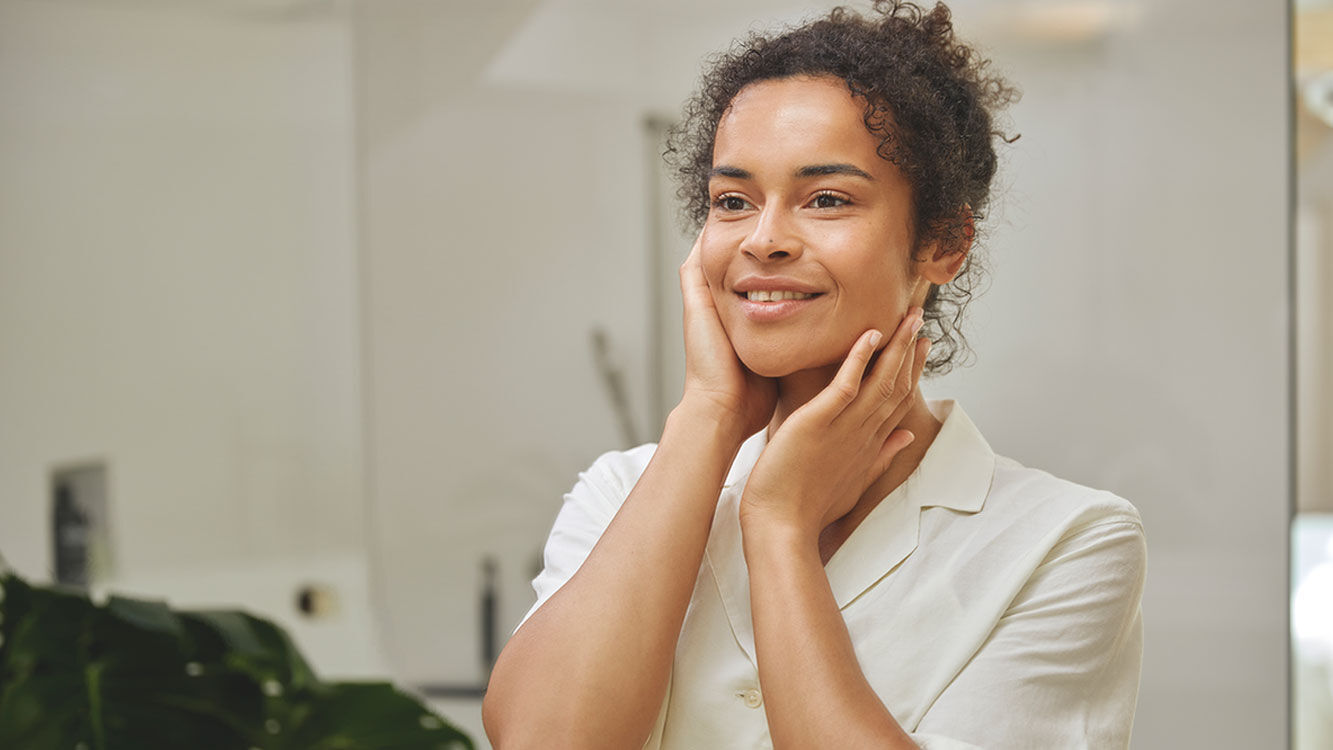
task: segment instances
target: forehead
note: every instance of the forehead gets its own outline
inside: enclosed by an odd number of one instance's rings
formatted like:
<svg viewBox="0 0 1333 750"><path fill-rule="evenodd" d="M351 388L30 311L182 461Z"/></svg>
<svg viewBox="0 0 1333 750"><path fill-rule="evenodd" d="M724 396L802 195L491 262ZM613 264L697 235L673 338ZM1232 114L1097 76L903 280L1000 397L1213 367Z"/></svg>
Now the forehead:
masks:
<svg viewBox="0 0 1333 750"><path fill-rule="evenodd" d="M756 82L745 87L735 97L719 122L714 147L713 166L724 165L754 167L737 161L766 163L781 162L785 165L826 163L831 160L853 163L868 171L891 168L890 164L878 156L879 138L869 132L864 123L865 101L852 96L842 79L831 77L794 77Z"/></svg>

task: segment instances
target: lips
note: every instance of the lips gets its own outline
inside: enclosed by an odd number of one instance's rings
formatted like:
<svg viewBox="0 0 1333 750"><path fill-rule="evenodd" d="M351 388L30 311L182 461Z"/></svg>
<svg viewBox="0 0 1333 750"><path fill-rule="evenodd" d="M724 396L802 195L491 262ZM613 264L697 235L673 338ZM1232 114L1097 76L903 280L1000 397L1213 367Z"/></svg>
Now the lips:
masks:
<svg viewBox="0 0 1333 750"><path fill-rule="evenodd" d="M757 290L742 294L737 294L740 310L747 319L755 323L775 323L796 315L813 305L817 305L824 295L819 293Z"/></svg>
<svg viewBox="0 0 1333 750"><path fill-rule="evenodd" d="M758 323L776 322L796 314L817 302L824 294L817 285L792 277L753 274L740 277L730 286L739 301L739 308L747 319Z"/></svg>

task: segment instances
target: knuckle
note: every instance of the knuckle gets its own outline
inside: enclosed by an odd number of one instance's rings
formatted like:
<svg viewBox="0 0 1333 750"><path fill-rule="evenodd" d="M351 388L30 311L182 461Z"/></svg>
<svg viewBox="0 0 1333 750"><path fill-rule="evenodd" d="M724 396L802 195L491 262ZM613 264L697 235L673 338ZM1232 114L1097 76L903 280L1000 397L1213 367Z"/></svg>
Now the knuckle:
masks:
<svg viewBox="0 0 1333 750"><path fill-rule="evenodd" d="M901 401L904 395L903 389L896 383L884 383L879 390L880 402L883 408L896 408Z"/></svg>
<svg viewBox="0 0 1333 750"><path fill-rule="evenodd" d="M901 399L907 396L910 391L908 382L904 379L900 379L894 383L893 392L895 399Z"/></svg>
<svg viewBox="0 0 1333 750"><path fill-rule="evenodd" d="M896 385L894 382L885 380L881 382L878 387L878 394L882 400L893 400L896 389Z"/></svg>

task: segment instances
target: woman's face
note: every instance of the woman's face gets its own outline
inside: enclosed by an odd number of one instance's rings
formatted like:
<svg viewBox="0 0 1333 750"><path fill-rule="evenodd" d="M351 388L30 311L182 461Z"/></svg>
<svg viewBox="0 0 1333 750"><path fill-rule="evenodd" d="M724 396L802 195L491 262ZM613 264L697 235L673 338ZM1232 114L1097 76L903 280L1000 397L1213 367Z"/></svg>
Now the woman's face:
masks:
<svg viewBox="0 0 1333 750"><path fill-rule="evenodd" d="M880 141L863 125L863 102L852 97L843 81L830 77L798 77L757 82L742 89L720 121L716 136L709 189L712 205L701 238L702 263L721 321L742 363L760 376L775 377L840 363L860 334L873 327L883 332L887 340L911 304L920 302L928 285L912 271L911 188L899 169L875 153Z"/></svg>

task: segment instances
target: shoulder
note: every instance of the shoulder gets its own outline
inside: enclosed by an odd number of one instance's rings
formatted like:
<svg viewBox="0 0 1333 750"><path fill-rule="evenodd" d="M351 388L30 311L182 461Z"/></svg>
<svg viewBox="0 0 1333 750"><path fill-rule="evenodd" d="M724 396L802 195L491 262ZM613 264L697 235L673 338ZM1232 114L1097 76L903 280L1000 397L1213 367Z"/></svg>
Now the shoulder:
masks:
<svg viewBox="0 0 1333 750"><path fill-rule="evenodd" d="M1003 536L1027 538L1034 550L1045 550L1048 556L1058 548L1076 547L1101 550L1109 556L1114 549L1123 562L1134 560L1141 566L1145 551L1144 532L1140 513L1130 501L1111 492L1092 488L1022 464L1012 459L997 456L992 484L981 516L989 515L989 522L1003 528Z"/></svg>
<svg viewBox="0 0 1333 750"><path fill-rule="evenodd" d="M532 583L538 600L524 617L523 622L573 576L582 564L616 514L651 458L656 444L646 444L628 450L603 453L581 474L575 484L565 495L544 547L542 569Z"/></svg>
<svg viewBox="0 0 1333 750"><path fill-rule="evenodd" d="M657 443L647 443L625 450L609 451L598 456L589 467L578 476L580 481L591 481L608 491L624 491L620 494L627 494L643 473L655 453L657 447Z"/></svg>
<svg viewBox="0 0 1333 750"><path fill-rule="evenodd" d="M1142 526L1140 514L1131 502L1113 493L1093 488L1055 476L1043 470L1028 467L1012 459L996 455L993 480L986 502L987 508L1007 515L1040 516L1069 525L1080 526L1089 524L1123 522Z"/></svg>
<svg viewBox="0 0 1333 750"><path fill-rule="evenodd" d="M656 451L657 443L649 443L625 450L609 451L597 457L589 467L580 473L574 487L565 495L565 506L583 506L590 514L603 517L608 521L618 510L644 471Z"/></svg>
<svg viewBox="0 0 1333 750"><path fill-rule="evenodd" d="M1082 627L1088 639L1115 638L1131 625L1142 595L1147 569L1147 546L1140 514L1131 502L1113 493L1092 488L996 455L991 486L980 512L938 519L932 527L932 537L954 563L950 574L974 595L973 604L988 623L1001 616L1039 620L1050 618L1060 624L1055 630L1069 634Z"/></svg>

